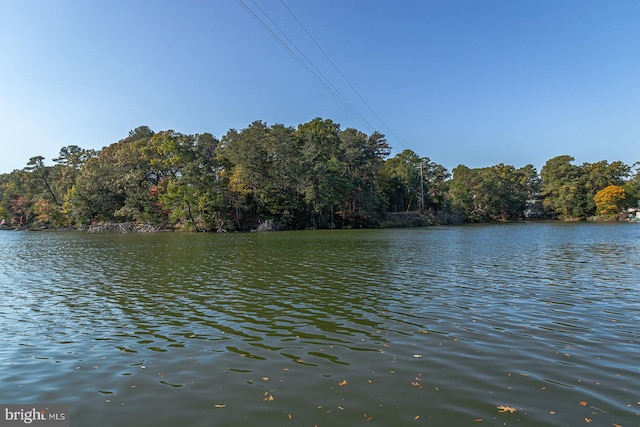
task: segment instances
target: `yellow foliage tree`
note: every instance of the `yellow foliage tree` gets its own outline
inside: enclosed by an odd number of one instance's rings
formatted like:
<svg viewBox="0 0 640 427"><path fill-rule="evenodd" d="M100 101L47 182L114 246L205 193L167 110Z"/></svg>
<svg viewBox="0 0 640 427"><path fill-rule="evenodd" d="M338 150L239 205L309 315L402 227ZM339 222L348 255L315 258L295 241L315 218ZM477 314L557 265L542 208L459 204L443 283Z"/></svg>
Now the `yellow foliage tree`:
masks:
<svg viewBox="0 0 640 427"><path fill-rule="evenodd" d="M625 191L621 186L611 185L599 191L594 197L594 201L597 209L597 213L603 215L614 214L619 212L621 208L621 203L626 197Z"/></svg>
<svg viewBox="0 0 640 427"><path fill-rule="evenodd" d="M251 189L249 184L247 175L244 169L240 166L235 166L229 180L229 186L231 191L240 195L245 196L251 193Z"/></svg>

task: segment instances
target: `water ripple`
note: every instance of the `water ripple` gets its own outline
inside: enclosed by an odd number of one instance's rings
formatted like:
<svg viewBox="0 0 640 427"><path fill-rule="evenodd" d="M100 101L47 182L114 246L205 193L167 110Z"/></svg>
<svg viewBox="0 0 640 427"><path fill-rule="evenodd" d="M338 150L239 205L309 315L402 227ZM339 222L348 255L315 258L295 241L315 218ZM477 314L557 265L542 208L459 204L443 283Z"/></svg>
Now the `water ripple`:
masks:
<svg viewBox="0 0 640 427"><path fill-rule="evenodd" d="M0 287L5 297L0 305L0 325L4 331L0 357L3 385L0 400L7 402L70 402L74 425L130 425L133 416L137 425L281 425L289 422L304 425L358 425L370 419L383 426L423 422L434 425L468 425L477 419L492 424L573 426L592 418L594 425L636 425L640 419L635 385L640 378L637 261L640 250L628 243L638 241L640 231L636 225L550 224L510 224L499 226L443 227L415 230L387 230L221 235L92 236L81 234L2 233L4 249L13 255L0 276ZM515 414L498 412L499 404L515 407Z"/></svg>

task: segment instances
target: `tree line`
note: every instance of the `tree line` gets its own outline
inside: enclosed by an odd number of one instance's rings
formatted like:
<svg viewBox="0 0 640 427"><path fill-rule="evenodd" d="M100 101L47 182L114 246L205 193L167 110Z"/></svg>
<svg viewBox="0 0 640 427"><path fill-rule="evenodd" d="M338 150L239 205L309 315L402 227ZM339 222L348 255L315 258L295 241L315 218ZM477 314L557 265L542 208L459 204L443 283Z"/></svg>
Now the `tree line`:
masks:
<svg viewBox="0 0 640 427"><path fill-rule="evenodd" d="M155 132L145 125L130 131L128 136L100 150L84 149L74 145L63 147L53 166L46 166L42 156L32 157L24 169L0 175L0 216L13 225L36 228L71 228L93 224L134 222L199 231L249 230L267 222L281 229L376 227L383 222L388 212L420 211L439 223L500 221L523 219L528 208L537 201L541 208L534 216L563 219L582 219L598 214L614 214L627 207L636 206L640 190L640 176L634 168L619 161L573 165L574 157L564 155L548 160L539 174L532 164L518 168L504 164L474 169L461 165L449 172L446 168L407 149L390 158L391 148L383 134L375 132L369 135L354 128L343 129L330 119L318 118L295 127L256 121L241 130L232 129L219 139L208 133L189 135L170 130Z"/></svg>

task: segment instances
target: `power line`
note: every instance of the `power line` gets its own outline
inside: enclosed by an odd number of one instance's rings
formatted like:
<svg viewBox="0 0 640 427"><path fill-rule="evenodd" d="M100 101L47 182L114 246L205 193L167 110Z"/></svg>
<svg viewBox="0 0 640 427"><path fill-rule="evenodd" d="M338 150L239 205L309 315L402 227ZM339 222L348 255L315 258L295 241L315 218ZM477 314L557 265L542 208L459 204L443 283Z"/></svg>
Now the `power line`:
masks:
<svg viewBox="0 0 640 427"><path fill-rule="evenodd" d="M256 0L252 0L252 2L263 14L291 45L317 74L321 79L344 103L343 105L348 105L350 111L366 126L371 130L375 129L370 123L349 101L330 81L296 45L277 24L270 17L259 5Z"/></svg>
<svg viewBox="0 0 640 427"><path fill-rule="evenodd" d="M390 128L358 91L345 75L329 56L293 12L287 5L284 0L279 0L289 13L298 24L321 52L324 56L350 87L359 98L380 122L389 133L405 148L400 139Z"/></svg>
<svg viewBox="0 0 640 427"><path fill-rule="evenodd" d="M366 127L369 131L373 131L373 127L366 119L329 81L297 47L291 40L268 15L264 10L260 8L254 0L252 1L256 7L283 36L289 43L288 45L263 19L241 0L236 0L237 3L286 51L291 56L330 94L348 111Z"/></svg>

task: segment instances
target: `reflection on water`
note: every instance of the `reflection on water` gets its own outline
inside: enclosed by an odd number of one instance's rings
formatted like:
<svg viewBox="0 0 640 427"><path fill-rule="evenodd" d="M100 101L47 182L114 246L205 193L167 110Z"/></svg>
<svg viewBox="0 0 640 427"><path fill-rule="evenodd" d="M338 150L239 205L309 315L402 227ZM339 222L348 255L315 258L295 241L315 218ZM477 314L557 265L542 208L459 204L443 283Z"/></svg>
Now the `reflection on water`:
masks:
<svg viewBox="0 0 640 427"><path fill-rule="evenodd" d="M72 425L206 426L217 425L468 425L477 421L492 425L575 425L590 421L597 425L639 425L640 407L637 385L640 375L638 265L640 228L635 224L551 224L546 223L391 230L288 232L269 234L192 235L100 235L8 232L0 234L5 266L0 272L2 345L0 351L1 403L70 403ZM501 412L498 406L514 409Z"/></svg>

